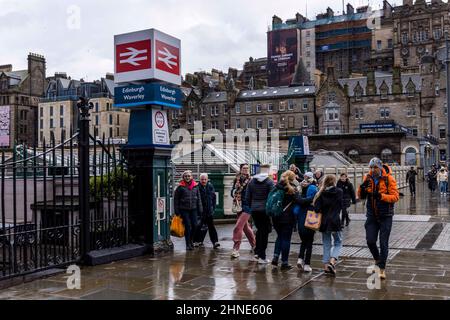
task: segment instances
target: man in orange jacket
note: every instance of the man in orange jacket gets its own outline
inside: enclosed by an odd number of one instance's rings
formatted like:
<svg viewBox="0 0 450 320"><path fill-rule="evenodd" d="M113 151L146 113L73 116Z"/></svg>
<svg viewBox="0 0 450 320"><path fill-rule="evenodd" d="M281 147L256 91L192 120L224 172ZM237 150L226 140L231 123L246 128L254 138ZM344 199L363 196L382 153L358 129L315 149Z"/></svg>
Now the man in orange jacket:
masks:
<svg viewBox="0 0 450 320"><path fill-rule="evenodd" d="M386 278L385 268L389 249L389 239L391 231L394 212L394 205L399 199L399 194L395 178L391 174L391 170L387 165L383 165L380 159L374 158L369 162L370 171L364 178L364 180L358 190L358 199L366 199L367 219L365 224L367 244L379 269L379 276L382 280ZM377 244L378 235L380 239L380 250L378 249Z"/></svg>

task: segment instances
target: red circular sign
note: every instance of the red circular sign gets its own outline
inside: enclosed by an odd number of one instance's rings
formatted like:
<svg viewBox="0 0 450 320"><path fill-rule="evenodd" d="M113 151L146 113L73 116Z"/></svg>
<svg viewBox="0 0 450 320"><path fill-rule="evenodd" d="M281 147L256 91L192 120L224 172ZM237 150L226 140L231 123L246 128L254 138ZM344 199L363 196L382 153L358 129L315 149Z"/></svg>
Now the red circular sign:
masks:
<svg viewBox="0 0 450 320"><path fill-rule="evenodd" d="M155 121L156 125L160 128L163 128L165 124L165 121L164 116L162 112L158 111L157 113L156 111L155 117Z"/></svg>

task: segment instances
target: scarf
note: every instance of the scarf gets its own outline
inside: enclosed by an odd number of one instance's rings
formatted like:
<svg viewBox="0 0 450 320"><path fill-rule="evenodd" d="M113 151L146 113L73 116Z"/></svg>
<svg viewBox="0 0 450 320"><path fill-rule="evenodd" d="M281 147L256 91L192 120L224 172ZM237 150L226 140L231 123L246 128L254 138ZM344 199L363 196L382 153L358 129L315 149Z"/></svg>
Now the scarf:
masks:
<svg viewBox="0 0 450 320"><path fill-rule="evenodd" d="M188 187L188 188L191 192L193 188L197 186L197 184L194 180L193 178L190 182L190 184L187 184L185 180L183 180L180 182L180 186L187 187Z"/></svg>

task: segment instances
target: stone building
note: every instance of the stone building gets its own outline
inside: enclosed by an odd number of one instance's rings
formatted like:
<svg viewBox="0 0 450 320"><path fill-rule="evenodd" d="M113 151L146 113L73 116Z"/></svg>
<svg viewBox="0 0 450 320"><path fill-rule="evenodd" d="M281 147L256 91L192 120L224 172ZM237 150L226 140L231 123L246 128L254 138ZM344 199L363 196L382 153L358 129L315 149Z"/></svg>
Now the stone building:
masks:
<svg viewBox="0 0 450 320"><path fill-rule="evenodd" d="M440 0L434 0L430 1L420 0L404 0L402 6L394 7L392 14L392 26L394 43L393 47L394 55L394 63L401 66L403 71L412 72L419 72L420 59L425 55L434 55L439 47L443 46L445 42L445 32L449 31L450 23L449 8L449 4Z"/></svg>
<svg viewBox="0 0 450 320"><path fill-rule="evenodd" d="M81 95L88 97L94 106L90 113L90 134L98 139L106 138L104 139L112 138L114 141L121 140L125 142L128 136L129 112L125 109L114 108L114 80L110 74L98 81L90 82L68 78L65 73L58 73L53 77L49 78L45 96L39 104L39 113L38 122L39 134L38 138L40 143L45 142L50 143L54 137L55 144L58 144L69 138L71 133L76 132L78 125L78 119L79 111L77 107L77 101Z"/></svg>
<svg viewBox="0 0 450 320"><path fill-rule="evenodd" d="M336 79L333 68L329 68L327 75L323 80L316 97L316 113L318 125L318 135L311 137L311 148L341 151L355 160L366 162L373 156L378 156L387 162L427 167L440 160L445 160L446 140L446 107L444 107L445 91L439 64L432 56L423 56L420 65L420 73L402 73L400 67L395 67L392 73L369 71L366 77Z"/></svg>
<svg viewBox="0 0 450 320"><path fill-rule="evenodd" d="M26 70L14 70L11 64L0 66L0 147L7 148L12 148L15 144L25 143L31 146L35 145L37 141L37 107L39 103L39 99L44 96L46 85L46 61L44 57L38 54L30 53L28 56L28 66Z"/></svg>
<svg viewBox="0 0 450 320"><path fill-rule="evenodd" d="M248 61L244 63L243 69L241 74L241 78L242 84L244 88L258 89L266 87L268 78L267 71L267 62L268 62L267 58L261 58L255 59L251 56Z"/></svg>
<svg viewBox="0 0 450 320"><path fill-rule="evenodd" d="M298 86L296 87L280 87L257 90L244 90L240 91L236 99L234 107L231 112L231 129L279 129L280 136L285 138L292 135L309 135L314 133L315 123L315 86Z"/></svg>

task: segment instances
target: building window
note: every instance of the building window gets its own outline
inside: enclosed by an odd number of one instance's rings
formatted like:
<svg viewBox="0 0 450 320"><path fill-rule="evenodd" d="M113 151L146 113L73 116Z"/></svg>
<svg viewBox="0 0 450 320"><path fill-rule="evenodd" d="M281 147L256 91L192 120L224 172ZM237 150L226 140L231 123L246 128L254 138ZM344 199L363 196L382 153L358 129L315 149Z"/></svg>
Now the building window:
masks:
<svg viewBox="0 0 450 320"><path fill-rule="evenodd" d="M116 128L116 136L119 137L120 135L120 128Z"/></svg>
<svg viewBox="0 0 450 320"><path fill-rule="evenodd" d="M412 127L410 128L412 131L412 135L414 136L418 136L418 131L417 127Z"/></svg>
<svg viewBox="0 0 450 320"><path fill-rule="evenodd" d="M334 92L330 92L327 97L328 98L328 102L332 102L336 101L336 93Z"/></svg>
<svg viewBox="0 0 450 320"><path fill-rule="evenodd" d="M113 116L111 113L109 116L109 124L112 125L113 125Z"/></svg>
<svg viewBox="0 0 450 320"><path fill-rule="evenodd" d="M401 41L403 45L404 43L404 45L408 44L408 34L407 32L403 32L401 36Z"/></svg>
<svg viewBox="0 0 450 320"><path fill-rule="evenodd" d="M303 102L303 103L302 107L303 111L307 111L308 109L308 100L304 99Z"/></svg>
<svg viewBox="0 0 450 320"><path fill-rule="evenodd" d="M415 148L411 147L410 147L405 150L405 165L409 166L413 166L417 165L416 155L416 151Z"/></svg>
<svg viewBox="0 0 450 320"><path fill-rule="evenodd" d="M63 116L64 114L64 105L60 105L60 116Z"/></svg>
<svg viewBox="0 0 450 320"><path fill-rule="evenodd" d="M95 112L97 112L98 114L99 110L99 104L97 101L95 104Z"/></svg>
<svg viewBox="0 0 450 320"><path fill-rule="evenodd" d="M194 107L194 105L192 101L189 101L188 104L189 107L192 108Z"/></svg>
<svg viewBox="0 0 450 320"><path fill-rule="evenodd" d="M356 108L355 111L355 119L359 119L360 120L364 118L364 110L361 108Z"/></svg>
<svg viewBox="0 0 450 320"><path fill-rule="evenodd" d="M257 125L257 129L262 129L263 127L263 121L261 119L257 119L256 123Z"/></svg>
<svg viewBox="0 0 450 320"><path fill-rule="evenodd" d="M252 107L250 103L248 103L245 105L246 109L246 113L251 113L252 111Z"/></svg>
<svg viewBox="0 0 450 320"><path fill-rule="evenodd" d="M43 119L40 119L40 129L43 129L44 123Z"/></svg>
<svg viewBox="0 0 450 320"><path fill-rule="evenodd" d="M289 100L288 103L288 110L290 111L294 110L295 102L293 100Z"/></svg>
<svg viewBox="0 0 450 320"><path fill-rule="evenodd" d="M279 111L285 111L286 107L286 101L280 101L279 106Z"/></svg>
<svg viewBox="0 0 450 320"><path fill-rule="evenodd" d="M378 51L382 50L382 41L381 40L377 40L377 49Z"/></svg>
<svg viewBox="0 0 450 320"><path fill-rule="evenodd" d="M381 154L381 158L382 162L387 163L392 163L393 161L392 157L392 153L391 149L387 148L386 148L382 150Z"/></svg>
<svg viewBox="0 0 450 320"><path fill-rule="evenodd" d="M229 128L229 124L227 120L225 120L224 123L224 130L230 129Z"/></svg>
<svg viewBox="0 0 450 320"><path fill-rule="evenodd" d="M409 107L408 109L407 107L406 113L407 117L415 117L416 115L416 111L414 107Z"/></svg>
<svg viewBox="0 0 450 320"><path fill-rule="evenodd" d="M310 57L311 56L311 52L310 51L306 51L306 57Z"/></svg>
<svg viewBox="0 0 450 320"><path fill-rule="evenodd" d="M388 44L388 49L392 49L393 47L393 40L391 39L389 39L387 40Z"/></svg>
<svg viewBox="0 0 450 320"><path fill-rule="evenodd" d="M63 128L64 126L64 118L60 118L60 128Z"/></svg>
<svg viewBox="0 0 450 320"><path fill-rule="evenodd" d="M303 116L303 127L308 127L308 116Z"/></svg>
<svg viewBox="0 0 450 320"><path fill-rule="evenodd" d="M210 106L211 116L212 118L214 115L214 110L215 112L214 108L215 110L214 106Z"/></svg>
<svg viewBox="0 0 450 320"><path fill-rule="evenodd" d="M252 120L250 119L246 119L246 129L250 129L252 126Z"/></svg>
<svg viewBox="0 0 450 320"><path fill-rule="evenodd" d="M242 128L241 127L240 119L236 119L236 129Z"/></svg>
<svg viewBox="0 0 450 320"><path fill-rule="evenodd" d="M256 110L259 114L262 110L262 108L260 104L259 103L256 107Z"/></svg>
<svg viewBox="0 0 450 320"><path fill-rule="evenodd" d="M294 128L295 126L295 118L293 117L288 117L288 128Z"/></svg>
<svg viewBox="0 0 450 320"><path fill-rule="evenodd" d="M274 128L273 127L273 119L271 118L268 119L268 124L267 128L270 129Z"/></svg>
<svg viewBox="0 0 450 320"><path fill-rule="evenodd" d="M41 107L40 110L40 117L43 117L43 107Z"/></svg>
<svg viewBox="0 0 450 320"><path fill-rule="evenodd" d="M280 122L280 128L285 128L285 121L286 121L285 117L281 117Z"/></svg>
<svg viewBox="0 0 450 320"><path fill-rule="evenodd" d="M189 115L188 118L188 122L187 120L188 124L192 124L192 115Z"/></svg>
<svg viewBox="0 0 450 320"><path fill-rule="evenodd" d="M433 35L434 39L438 40L439 39L442 37L442 30L439 28L437 28L433 30Z"/></svg>
<svg viewBox="0 0 450 320"><path fill-rule="evenodd" d="M53 106L50 106L50 117L53 117Z"/></svg>
<svg viewBox="0 0 450 320"><path fill-rule="evenodd" d="M54 128L54 120L52 119L50 119L50 128Z"/></svg>
<svg viewBox="0 0 450 320"><path fill-rule="evenodd" d="M97 114L95 117L95 121L96 125L99 125L99 117Z"/></svg>
<svg viewBox="0 0 450 320"><path fill-rule="evenodd" d="M436 84L435 87L435 95L438 96L440 95L440 89L439 84Z"/></svg>
<svg viewBox="0 0 450 320"><path fill-rule="evenodd" d="M116 118L116 124L119 125L120 125L120 115L117 115Z"/></svg>
<svg viewBox="0 0 450 320"><path fill-rule="evenodd" d="M201 110L201 116L204 117L205 117L205 109L202 105Z"/></svg>
<svg viewBox="0 0 450 320"><path fill-rule="evenodd" d="M218 122L219 121L212 121L211 124L211 129L218 129L218 125L219 127Z"/></svg>
<svg viewBox="0 0 450 320"><path fill-rule="evenodd" d="M328 107L330 108L326 108L325 113L325 120L328 121L335 121L339 120L339 114L340 112L338 107Z"/></svg>
<svg viewBox="0 0 450 320"><path fill-rule="evenodd" d="M446 126L444 125L440 125L439 128L439 135L440 139L445 139L446 137Z"/></svg>
<svg viewBox="0 0 450 320"><path fill-rule="evenodd" d="M113 129L111 126L109 129L109 137L112 138L113 136Z"/></svg>
<svg viewBox="0 0 450 320"><path fill-rule="evenodd" d="M108 101L106 104L106 110L109 111L110 109L110 104Z"/></svg>
<svg viewBox="0 0 450 320"><path fill-rule="evenodd" d="M235 107L235 112L236 114L240 114L241 110L240 105L238 102Z"/></svg>
<svg viewBox="0 0 450 320"><path fill-rule="evenodd" d="M270 102L267 106L268 113L269 112L273 112L273 104L271 103Z"/></svg>
<svg viewBox="0 0 450 320"><path fill-rule="evenodd" d="M380 118L386 119L390 117L390 108L388 107L381 107L379 110L380 114Z"/></svg>

